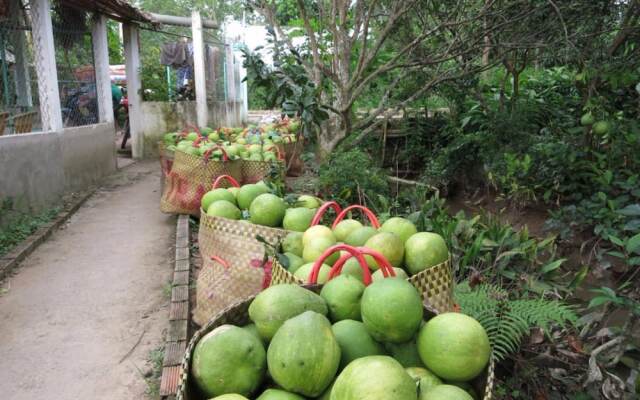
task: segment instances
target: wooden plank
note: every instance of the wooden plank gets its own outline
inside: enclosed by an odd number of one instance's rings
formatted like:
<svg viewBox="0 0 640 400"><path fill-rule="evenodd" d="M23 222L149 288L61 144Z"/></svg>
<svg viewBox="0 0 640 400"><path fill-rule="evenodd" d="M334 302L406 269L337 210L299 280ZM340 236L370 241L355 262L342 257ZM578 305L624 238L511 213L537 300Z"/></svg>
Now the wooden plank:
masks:
<svg viewBox="0 0 640 400"><path fill-rule="evenodd" d="M177 260L175 263L175 267L174 271L178 272L179 271L189 271L190 269L190 264L189 259L183 259L181 260Z"/></svg>
<svg viewBox="0 0 640 400"><path fill-rule="evenodd" d="M170 305L169 316L169 320L189 320L189 302L187 301L182 302L172 302Z"/></svg>
<svg viewBox="0 0 640 400"><path fill-rule="evenodd" d="M172 288L171 301L174 302L188 301L189 297L189 289L187 285L183 285L181 286L175 286Z"/></svg>
<svg viewBox="0 0 640 400"><path fill-rule="evenodd" d="M175 320L169 322L169 328L167 334L167 342L175 342L183 340L187 340L188 321L184 320Z"/></svg>
<svg viewBox="0 0 640 400"><path fill-rule="evenodd" d="M182 365L181 364L185 354L187 342L185 341L180 341L176 342L170 342L165 346L165 350L163 363L163 367L176 366Z"/></svg>
<svg viewBox="0 0 640 400"><path fill-rule="evenodd" d="M175 257L175 261L188 260L189 256L189 251L188 247L178 247L177 249L176 247Z"/></svg>
<svg viewBox="0 0 640 400"><path fill-rule="evenodd" d="M181 370L180 366L171 366L163 369L159 392L160 396L170 396L176 394L180 377Z"/></svg>
<svg viewBox="0 0 640 400"><path fill-rule="evenodd" d="M187 285L189 284L189 271L187 270L185 271L175 271L173 277L173 281L172 286L176 286Z"/></svg>

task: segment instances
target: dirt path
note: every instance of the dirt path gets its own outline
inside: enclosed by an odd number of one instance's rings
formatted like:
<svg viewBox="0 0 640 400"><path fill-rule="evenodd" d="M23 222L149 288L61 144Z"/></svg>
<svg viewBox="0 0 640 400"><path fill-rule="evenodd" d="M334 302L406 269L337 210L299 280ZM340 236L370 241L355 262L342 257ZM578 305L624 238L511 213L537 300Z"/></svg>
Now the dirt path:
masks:
<svg viewBox="0 0 640 400"><path fill-rule="evenodd" d="M157 162L134 164L110 179L70 220L65 228L59 231L24 261L17 274L4 283L6 291L0 298L0 398L8 400L37 399L64 400L87 399L143 399L148 386L142 374L150 371L149 352L162 345L168 312L169 295L166 289L171 274L170 255L175 220L158 212L159 169Z"/></svg>

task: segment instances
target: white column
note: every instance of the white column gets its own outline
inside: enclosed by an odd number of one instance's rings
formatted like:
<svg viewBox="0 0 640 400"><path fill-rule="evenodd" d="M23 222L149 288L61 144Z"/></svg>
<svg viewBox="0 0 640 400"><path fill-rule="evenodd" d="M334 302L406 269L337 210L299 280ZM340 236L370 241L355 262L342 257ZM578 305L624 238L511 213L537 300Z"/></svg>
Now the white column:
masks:
<svg viewBox="0 0 640 400"><path fill-rule="evenodd" d="M109 58L107 36L107 20L104 15L99 14L93 19L92 34L95 72L99 118L100 122L113 122L114 118L109 63Z"/></svg>
<svg viewBox="0 0 640 400"><path fill-rule="evenodd" d="M206 77L203 32L201 14L197 11L192 12L192 30L193 46L194 68L194 73L196 100L197 120L197 125L202 128L207 126L208 122L208 114L206 86Z"/></svg>
<svg viewBox="0 0 640 400"><path fill-rule="evenodd" d="M129 110L129 121L130 127L133 159L142 159L144 152L143 147L141 105L142 101L140 92L141 88L139 44L139 38L137 26L130 24L123 24L123 37L125 57L127 84L127 94Z"/></svg>
<svg viewBox="0 0 640 400"><path fill-rule="evenodd" d="M15 57L14 76L17 98L17 105L25 107L32 107L33 103L31 89L30 75L26 50L25 31L15 28L12 40L15 47ZM25 25L23 15L18 0L12 0L10 4L10 21L17 21L19 25Z"/></svg>
<svg viewBox="0 0 640 400"><path fill-rule="evenodd" d="M43 131L61 131L63 128L63 124L61 111L53 34L51 17L50 13L51 7L49 0L31 0L31 6L32 28L32 35L34 50L34 58L37 76L41 118Z"/></svg>

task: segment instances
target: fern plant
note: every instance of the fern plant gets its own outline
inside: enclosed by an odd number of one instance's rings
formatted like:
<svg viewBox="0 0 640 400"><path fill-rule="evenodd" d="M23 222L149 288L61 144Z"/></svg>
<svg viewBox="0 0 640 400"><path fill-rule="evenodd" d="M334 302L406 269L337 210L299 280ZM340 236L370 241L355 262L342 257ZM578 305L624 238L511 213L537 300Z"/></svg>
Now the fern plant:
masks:
<svg viewBox="0 0 640 400"><path fill-rule="evenodd" d="M466 281L457 286L455 290L455 298L462 312L478 320L487 332L492 349L494 360L499 361L503 360L508 356L518 351L523 337L527 335L532 327L540 327L544 332L549 333L551 324L563 326L576 324L578 317L571 307L561 302L542 298L532 299L522 299L510 300L507 291L495 285L487 284L479 285L472 289Z"/></svg>

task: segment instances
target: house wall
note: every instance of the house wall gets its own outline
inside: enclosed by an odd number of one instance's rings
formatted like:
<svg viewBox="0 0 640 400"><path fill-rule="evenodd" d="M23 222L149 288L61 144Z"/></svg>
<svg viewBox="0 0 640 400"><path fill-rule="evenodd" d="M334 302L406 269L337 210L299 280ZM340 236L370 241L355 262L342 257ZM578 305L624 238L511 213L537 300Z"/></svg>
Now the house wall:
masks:
<svg viewBox="0 0 640 400"><path fill-rule="evenodd" d="M141 132L143 139L143 152L144 158L154 158L158 156L158 149L157 144L165 133L179 131L189 125L197 125L196 101L166 102L156 102L146 101L141 103L141 114L140 118ZM208 126L215 128L222 126L241 126L243 122L241 116L242 102L215 102L208 105Z"/></svg>
<svg viewBox="0 0 640 400"><path fill-rule="evenodd" d="M85 189L116 170L116 160L113 123L104 123L83 127L69 128L59 132L34 133L4 136L0 136L0 200L8 197L14 199L17 208L23 210L32 209L36 210L48 208L55 204L65 192Z"/></svg>

